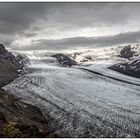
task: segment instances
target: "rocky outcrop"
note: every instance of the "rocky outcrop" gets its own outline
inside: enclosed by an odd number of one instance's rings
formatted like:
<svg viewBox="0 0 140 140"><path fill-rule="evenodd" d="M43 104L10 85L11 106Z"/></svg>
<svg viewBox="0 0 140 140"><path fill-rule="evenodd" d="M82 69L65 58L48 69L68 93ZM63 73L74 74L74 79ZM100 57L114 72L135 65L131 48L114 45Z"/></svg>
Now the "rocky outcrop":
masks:
<svg viewBox="0 0 140 140"><path fill-rule="evenodd" d="M0 59L3 59L7 61L13 65L18 69L19 69L21 65L19 63L15 56L4 47L4 45L0 44Z"/></svg>
<svg viewBox="0 0 140 140"><path fill-rule="evenodd" d="M140 78L140 58L139 56L140 52L140 48L139 44L135 44L135 45L132 46L132 45L125 46L120 52L120 55L118 55L119 57L124 58L125 58L125 62L122 62L111 66L108 68L124 74L135 77Z"/></svg>
<svg viewBox="0 0 140 140"><path fill-rule="evenodd" d="M134 52L131 46L132 45L127 45L129 46L126 46L121 50L119 55L118 56L122 58L129 59L133 57L135 53L135 50Z"/></svg>
<svg viewBox="0 0 140 140"><path fill-rule="evenodd" d="M139 78L140 78L140 59L136 59L134 60L129 62L116 64L108 68L119 72L120 72L127 75L133 76Z"/></svg>
<svg viewBox="0 0 140 140"><path fill-rule="evenodd" d="M75 61L67 55L59 53L57 54L52 55L52 57L55 57L59 63L63 65L64 66L69 66L70 67L74 65L77 65L77 62Z"/></svg>
<svg viewBox="0 0 140 140"><path fill-rule="evenodd" d="M6 84L7 84L13 80L17 77L18 77L18 69L20 68L20 64L19 63L16 59L16 58L12 53L8 52L9 51L5 49L4 45L0 44L0 87L5 85Z"/></svg>
<svg viewBox="0 0 140 140"><path fill-rule="evenodd" d="M17 55L17 57L15 56L4 47L4 45L0 44L0 87L5 85L6 84L7 84L12 81L16 78L17 78L20 70L24 67L27 62L28 59L24 56L20 55Z"/></svg>

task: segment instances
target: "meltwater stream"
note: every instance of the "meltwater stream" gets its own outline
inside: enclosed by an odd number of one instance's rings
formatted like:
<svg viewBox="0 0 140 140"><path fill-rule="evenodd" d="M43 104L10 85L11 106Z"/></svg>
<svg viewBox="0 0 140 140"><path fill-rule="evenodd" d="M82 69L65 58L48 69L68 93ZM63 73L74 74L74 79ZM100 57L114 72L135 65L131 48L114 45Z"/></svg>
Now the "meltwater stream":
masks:
<svg viewBox="0 0 140 140"><path fill-rule="evenodd" d="M83 70L79 68L72 68L62 67L57 63L55 59L49 56L45 57L39 57L35 55L33 60L31 60L31 64L32 72L22 76L18 78L8 85L3 87L8 91L14 95L20 100L34 105L38 107L43 111L45 116L48 121L49 130L55 132L60 137L140 137L140 87L136 85L118 81L110 78ZM138 82L138 79L126 77L125 80L131 80L134 82ZM114 73L112 76L117 77ZM107 74L111 75L111 71ZM108 72L105 70L106 74Z"/></svg>

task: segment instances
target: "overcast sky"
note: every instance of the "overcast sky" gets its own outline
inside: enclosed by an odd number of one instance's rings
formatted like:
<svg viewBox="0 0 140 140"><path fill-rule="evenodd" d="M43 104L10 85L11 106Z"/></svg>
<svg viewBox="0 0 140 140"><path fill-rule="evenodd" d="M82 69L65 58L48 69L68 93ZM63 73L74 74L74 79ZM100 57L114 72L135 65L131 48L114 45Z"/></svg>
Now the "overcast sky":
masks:
<svg viewBox="0 0 140 140"><path fill-rule="evenodd" d="M111 45L125 43L130 43L139 42L140 32L140 3L0 3L0 41L9 47L20 49L31 49L29 48L36 49L43 48L47 49L56 48L65 48L75 46L79 46L83 45L88 46L100 45L102 46L107 45Z"/></svg>

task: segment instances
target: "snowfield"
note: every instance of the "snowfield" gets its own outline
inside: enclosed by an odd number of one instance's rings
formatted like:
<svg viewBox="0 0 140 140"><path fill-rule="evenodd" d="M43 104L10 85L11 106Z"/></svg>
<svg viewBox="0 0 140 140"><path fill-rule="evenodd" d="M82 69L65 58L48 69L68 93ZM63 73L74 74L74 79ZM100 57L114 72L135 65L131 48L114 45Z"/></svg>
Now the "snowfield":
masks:
<svg viewBox="0 0 140 140"><path fill-rule="evenodd" d="M31 63L28 67L32 68L32 73L29 73L18 78L8 85L3 87L8 91L14 95L20 100L34 105L41 108L48 121L48 125L50 130L54 130L60 137L140 137L140 79L124 75L106 68L115 63L125 61L116 57L116 52L119 51L115 48L104 48L96 49L98 48L88 51L84 51L78 54L75 58L80 65L71 68L67 67L63 67L59 65L55 58L50 57L53 52L38 52L34 53L30 52L23 52L31 59ZM93 56L94 61L81 61L86 58L84 56ZM101 75L90 72L92 71L101 73ZM125 81L118 81L122 79ZM112 79L114 78L118 79L118 80ZM71 56L74 54L70 54Z"/></svg>

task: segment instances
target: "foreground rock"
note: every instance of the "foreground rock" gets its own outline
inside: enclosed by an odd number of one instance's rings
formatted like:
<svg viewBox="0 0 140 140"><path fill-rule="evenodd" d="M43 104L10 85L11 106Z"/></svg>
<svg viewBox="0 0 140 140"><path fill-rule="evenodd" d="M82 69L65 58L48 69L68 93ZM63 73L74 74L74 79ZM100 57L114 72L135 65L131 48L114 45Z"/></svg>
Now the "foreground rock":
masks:
<svg viewBox="0 0 140 140"><path fill-rule="evenodd" d="M58 62L64 66L70 66L71 67L73 65L77 65L77 62L72 59L67 55L59 53L54 55L51 57L55 57L56 58Z"/></svg>
<svg viewBox="0 0 140 140"><path fill-rule="evenodd" d="M11 95L7 94L4 90L0 90L0 137L56 137L55 135L47 130L47 122L41 111L37 108L31 105L21 102L16 99Z"/></svg>
<svg viewBox="0 0 140 140"><path fill-rule="evenodd" d="M126 46L121 50L119 55L118 56L122 58L128 59L132 58L135 54L135 50L134 52L132 47L131 46L131 45L127 45L129 46Z"/></svg>
<svg viewBox="0 0 140 140"><path fill-rule="evenodd" d="M134 60L130 62L116 64L108 68L119 72L120 72L127 75L133 76L139 78L140 78L140 59L135 59L137 60Z"/></svg>

